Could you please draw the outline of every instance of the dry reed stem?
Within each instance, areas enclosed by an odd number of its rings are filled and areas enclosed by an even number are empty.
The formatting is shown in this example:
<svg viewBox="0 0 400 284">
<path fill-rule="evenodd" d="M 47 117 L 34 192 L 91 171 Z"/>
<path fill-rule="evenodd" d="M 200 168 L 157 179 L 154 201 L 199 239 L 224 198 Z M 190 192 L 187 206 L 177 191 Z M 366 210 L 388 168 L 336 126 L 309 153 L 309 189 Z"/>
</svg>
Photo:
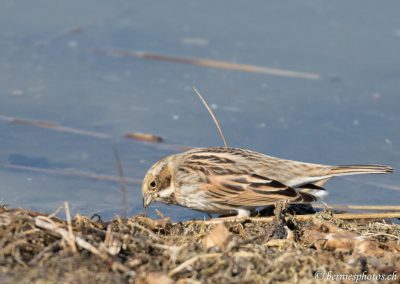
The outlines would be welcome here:
<svg viewBox="0 0 400 284">
<path fill-rule="evenodd" d="M 13 117 L 0 114 L 0 120 L 8 123 L 24 125 L 40 128 L 43 128 L 55 131 L 72 134 L 95 138 L 100 139 L 113 139 L 113 136 L 105 133 L 96 132 L 75 128 L 64 126 L 58 123 L 49 121 L 40 121 L 32 119 Z M 168 149 L 176 151 L 191 149 L 191 147 L 184 145 L 180 145 L 161 143 L 152 143 L 148 141 L 143 141 L 143 139 L 137 139 L 135 140 L 157 148 L 164 149 Z M 151 136 L 158 137 L 157 135 L 151 134 L 144 134 Z M 123 137 L 128 139 L 125 134 Z M 157 142 L 162 142 L 161 140 Z"/>
<path fill-rule="evenodd" d="M 113 151 L 116 162 L 119 178 L 120 189 L 121 197 L 121 202 L 123 214 L 123 217 L 126 218 L 128 214 L 127 204 L 126 185 L 123 169 L 122 163 L 119 156 L 118 151 L 114 148 L 113 147 Z"/>
<path fill-rule="evenodd" d="M 215 116 L 211 109 L 208 105 L 204 98 L 203 97 L 195 87 L 193 85 L 193 89 L 194 91 L 199 97 L 205 106 L 212 118 L 219 132 L 221 138 L 223 141 L 225 149 L 226 148 L 228 147 L 227 144 L 225 137 L 219 124 L 218 121 Z"/>
<path fill-rule="evenodd" d="M 168 217 L 164 215 L 160 210 L 156 208 L 155 211 L 158 216 L 162 219 L 164 219 Z"/>
<path fill-rule="evenodd" d="M 161 238 L 154 233 L 148 229 L 138 224 L 134 223 L 132 223 L 133 226 L 138 228 L 148 233 L 151 238 L 157 241 L 164 241 Z"/>
<path fill-rule="evenodd" d="M 64 208 L 65 208 L 65 204 L 61 205 L 54 211 L 54 212 L 49 215 L 48 214 L 48 218 L 50 218 L 50 219 L 54 217 Z"/>
<path fill-rule="evenodd" d="M 373 219 L 383 219 L 396 218 L 400 218 L 400 212 L 387 212 L 383 213 L 362 213 L 358 214 L 356 213 L 352 213 L 332 214 L 332 218 L 344 220 L 350 220 Z M 216 224 L 224 222 L 238 222 L 247 220 L 255 222 L 272 222 L 275 218 L 274 216 L 268 217 L 250 217 L 238 218 L 234 216 L 233 217 L 219 218 L 204 221 L 200 220 L 189 221 L 189 222 L 209 224 Z M 313 219 L 317 217 L 317 214 L 312 214 L 308 215 L 295 215 L 294 218 L 297 221 L 308 221 Z"/>
<path fill-rule="evenodd" d="M 53 36 L 46 39 L 38 40 L 35 41 L 34 44 L 35 47 L 40 47 L 45 46 L 53 42 L 54 41 L 62 38 L 67 37 L 81 33 L 82 33 L 83 29 L 79 26 L 75 26 L 67 29 Z"/>
<path fill-rule="evenodd" d="M 50 129 L 56 131 L 74 134 L 79 134 L 77 135 L 92 137 L 100 139 L 110 139 L 113 137 L 108 134 L 90 131 L 69 127 L 63 126 L 59 124 L 54 122 L 34 120 L 30 119 L 13 117 L 2 115 L 0 115 L 0 120 L 11 123 L 17 124 L 26 125 L 42 128 Z"/>
<path fill-rule="evenodd" d="M 400 211 L 400 206 L 390 205 L 338 205 L 334 204 L 336 205 L 328 205 L 328 208 L 335 209 L 340 209 L 345 210 L 343 209 L 356 210 L 368 210 L 375 211 L 373 210 L 390 211 Z M 312 207 L 315 208 L 326 208 L 326 206 L 318 204 L 313 204 Z"/>
<path fill-rule="evenodd" d="M 47 217 L 43 216 L 35 217 L 35 225 L 40 228 L 53 232 L 61 236 L 64 240 L 71 241 L 68 239 L 72 238 L 71 242 L 72 241 L 76 242 L 78 246 L 88 251 L 97 256 L 108 263 L 114 268 L 122 272 L 128 272 L 130 269 L 121 263 L 113 261 L 107 254 L 101 252 L 94 246 L 83 239 L 74 235 L 70 236 L 69 232 L 66 230 L 57 226 L 52 220 Z"/>
<path fill-rule="evenodd" d="M 375 232 L 373 233 L 365 233 L 362 235 L 367 236 L 383 236 L 396 239 L 399 240 L 400 240 L 400 236 L 398 236 L 393 234 L 383 233 L 379 233 Z"/>
<path fill-rule="evenodd" d="M 193 264 L 199 260 L 201 259 L 218 257 L 219 255 L 220 257 L 221 253 L 211 253 L 207 254 L 197 255 L 184 262 L 175 268 L 171 270 L 168 274 L 168 276 L 172 277 L 174 275 L 178 273 L 187 267 Z"/>
<path fill-rule="evenodd" d="M 48 174 L 60 175 L 67 176 L 85 178 L 114 182 L 120 182 L 120 178 L 116 176 L 110 175 L 106 175 L 80 171 L 68 169 L 52 169 L 35 167 L 29 166 L 9 164 L 0 164 L 0 167 L 26 171 L 43 173 Z M 125 181 L 132 184 L 141 184 L 141 180 L 129 178 L 125 178 Z"/>
<path fill-rule="evenodd" d="M 67 223 L 68 230 L 68 234 L 69 236 L 67 240 L 73 253 L 77 253 L 77 250 L 76 245 L 74 241 L 74 237 L 72 227 L 70 211 L 68 202 L 64 202 L 65 212 Z"/>
<path fill-rule="evenodd" d="M 106 49 L 92 48 L 91 52 L 104 52 L 108 54 L 120 57 L 134 57 L 148 60 L 165 61 L 177 63 L 195 65 L 210 68 L 222 69 L 234 71 L 238 71 L 252 73 L 256 73 L 276 76 L 287 77 L 311 80 L 317 80 L 321 79 L 321 75 L 314 73 L 300 72 L 275 68 L 264 67 L 255 65 L 234 63 L 224 61 L 207 59 L 193 58 L 177 56 L 172 56 L 160 54 L 144 52 L 142 51 L 126 50 Z"/>
</svg>

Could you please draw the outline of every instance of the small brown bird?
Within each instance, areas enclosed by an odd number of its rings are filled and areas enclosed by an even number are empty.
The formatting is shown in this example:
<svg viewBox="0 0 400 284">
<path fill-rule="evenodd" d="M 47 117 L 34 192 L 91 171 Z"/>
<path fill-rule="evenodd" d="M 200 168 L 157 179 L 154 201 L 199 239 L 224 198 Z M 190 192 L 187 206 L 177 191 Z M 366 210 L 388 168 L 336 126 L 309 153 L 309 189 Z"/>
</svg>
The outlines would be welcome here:
<svg viewBox="0 0 400 284">
<path fill-rule="evenodd" d="M 168 204 L 175 204 L 210 213 L 217 213 L 226 215 L 235 214 L 239 217 L 249 216 L 256 208 L 271 205 L 285 200 L 291 203 L 309 203 L 316 201 L 318 193 L 324 192 L 322 185 L 332 177 L 345 175 L 394 172 L 391 167 L 380 165 L 355 165 L 333 166 L 307 163 L 276 158 L 246 149 L 214 147 L 216 148 L 196 148 L 186 152 L 169 156 L 155 163 L 146 174 L 142 186 L 143 204 L 145 208 L 154 201 L 158 201 Z"/>
</svg>

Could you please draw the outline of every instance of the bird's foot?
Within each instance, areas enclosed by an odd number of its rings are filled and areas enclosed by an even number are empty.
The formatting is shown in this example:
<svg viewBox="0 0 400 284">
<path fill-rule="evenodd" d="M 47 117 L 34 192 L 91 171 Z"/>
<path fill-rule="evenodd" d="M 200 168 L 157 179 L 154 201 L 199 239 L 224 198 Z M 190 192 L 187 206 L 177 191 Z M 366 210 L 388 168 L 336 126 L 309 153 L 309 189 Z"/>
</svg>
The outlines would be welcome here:
<svg viewBox="0 0 400 284">
<path fill-rule="evenodd" d="M 218 220 L 224 222 L 243 220 L 250 217 L 251 213 L 251 211 L 243 209 L 238 209 L 237 211 L 237 215 L 227 215 L 229 214 L 223 215 L 221 215 L 217 218 L 213 220 Z"/>
</svg>

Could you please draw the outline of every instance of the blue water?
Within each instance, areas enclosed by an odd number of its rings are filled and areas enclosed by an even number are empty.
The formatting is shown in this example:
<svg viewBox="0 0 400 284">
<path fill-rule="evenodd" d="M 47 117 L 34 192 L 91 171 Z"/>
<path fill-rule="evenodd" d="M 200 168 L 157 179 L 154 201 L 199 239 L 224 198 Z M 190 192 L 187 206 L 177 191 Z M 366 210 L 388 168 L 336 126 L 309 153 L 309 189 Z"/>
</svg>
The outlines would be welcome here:
<svg viewBox="0 0 400 284">
<path fill-rule="evenodd" d="M 213 107 L 230 146 L 243 147 L 289 159 L 330 164 L 378 163 L 400 168 L 400 32 L 399 1 L 336 1 L 332 2 L 304 1 L 287 2 L 277 1 L 151 1 L 17 1 L 5 0 L 0 3 L 0 115 L 56 122 L 66 126 L 108 134 L 111 139 L 99 139 L 0 121 L 0 165 L 13 164 L 52 169 L 79 171 L 118 176 L 112 148 L 119 150 L 126 177 L 141 179 L 149 167 L 160 158 L 178 151 L 122 138 L 126 132 L 143 132 L 157 134 L 165 139 L 165 143 L 192 146 L 213 146 L 222 144 L 208 113 L 191 89 L 194 84 Z M 87 214 L 99 213 L 108 218 L 121 213 L 121 199 L 119 183 L 13 169 L 0 166 L 0 202 L 11 206 L 51 212 L 67 200 L 74 213 Z M 374 175 L 332 180 L 327 186 L 330 194 L 325 201 L 332 204 L 378 204 L 397 205 L 400 200 L 400 174 Z M 207 68 L 175 63 L 114 56 L 92 51 L 103 48 L 137 50 L 168 55 L 211 59 L 321 74 L 321 80 L 309 80 Z M 181 208 L 157 204 L 147 211 L 154 216 L 155 207 L 175 219 L 202 218 L 204 214 Z M 140 184 L 128 185 L 127 200 L 130 214 L 142 213 Z"/>
</svg>

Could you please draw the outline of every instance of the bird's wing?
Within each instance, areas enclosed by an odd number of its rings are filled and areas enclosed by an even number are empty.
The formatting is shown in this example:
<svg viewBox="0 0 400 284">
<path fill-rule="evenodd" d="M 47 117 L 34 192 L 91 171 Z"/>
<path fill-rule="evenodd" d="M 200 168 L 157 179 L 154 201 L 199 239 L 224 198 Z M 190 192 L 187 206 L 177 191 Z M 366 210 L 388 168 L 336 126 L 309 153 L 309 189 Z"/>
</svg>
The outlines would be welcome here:
<svg viewBox="0 0 400 284">
<path fill-rule="evenodd" d="M 315 196 L 307 193 L 299 192 L 292 188 L 282 183 L 257 174 L 253 174 L 249 175 L 245 174 L 241 175 L 214 175 L 212 174 L 208 176 L 208 182 L 203 184 L 203 188 L 207 193 L 211 197 L 217 202 L 234 206 L 247 206 L 251 207 L 262 206 L 273 204 L 279 201 L 286 200 L 292 203 L 308 203 L 316 200 Z"/>
</svg>

